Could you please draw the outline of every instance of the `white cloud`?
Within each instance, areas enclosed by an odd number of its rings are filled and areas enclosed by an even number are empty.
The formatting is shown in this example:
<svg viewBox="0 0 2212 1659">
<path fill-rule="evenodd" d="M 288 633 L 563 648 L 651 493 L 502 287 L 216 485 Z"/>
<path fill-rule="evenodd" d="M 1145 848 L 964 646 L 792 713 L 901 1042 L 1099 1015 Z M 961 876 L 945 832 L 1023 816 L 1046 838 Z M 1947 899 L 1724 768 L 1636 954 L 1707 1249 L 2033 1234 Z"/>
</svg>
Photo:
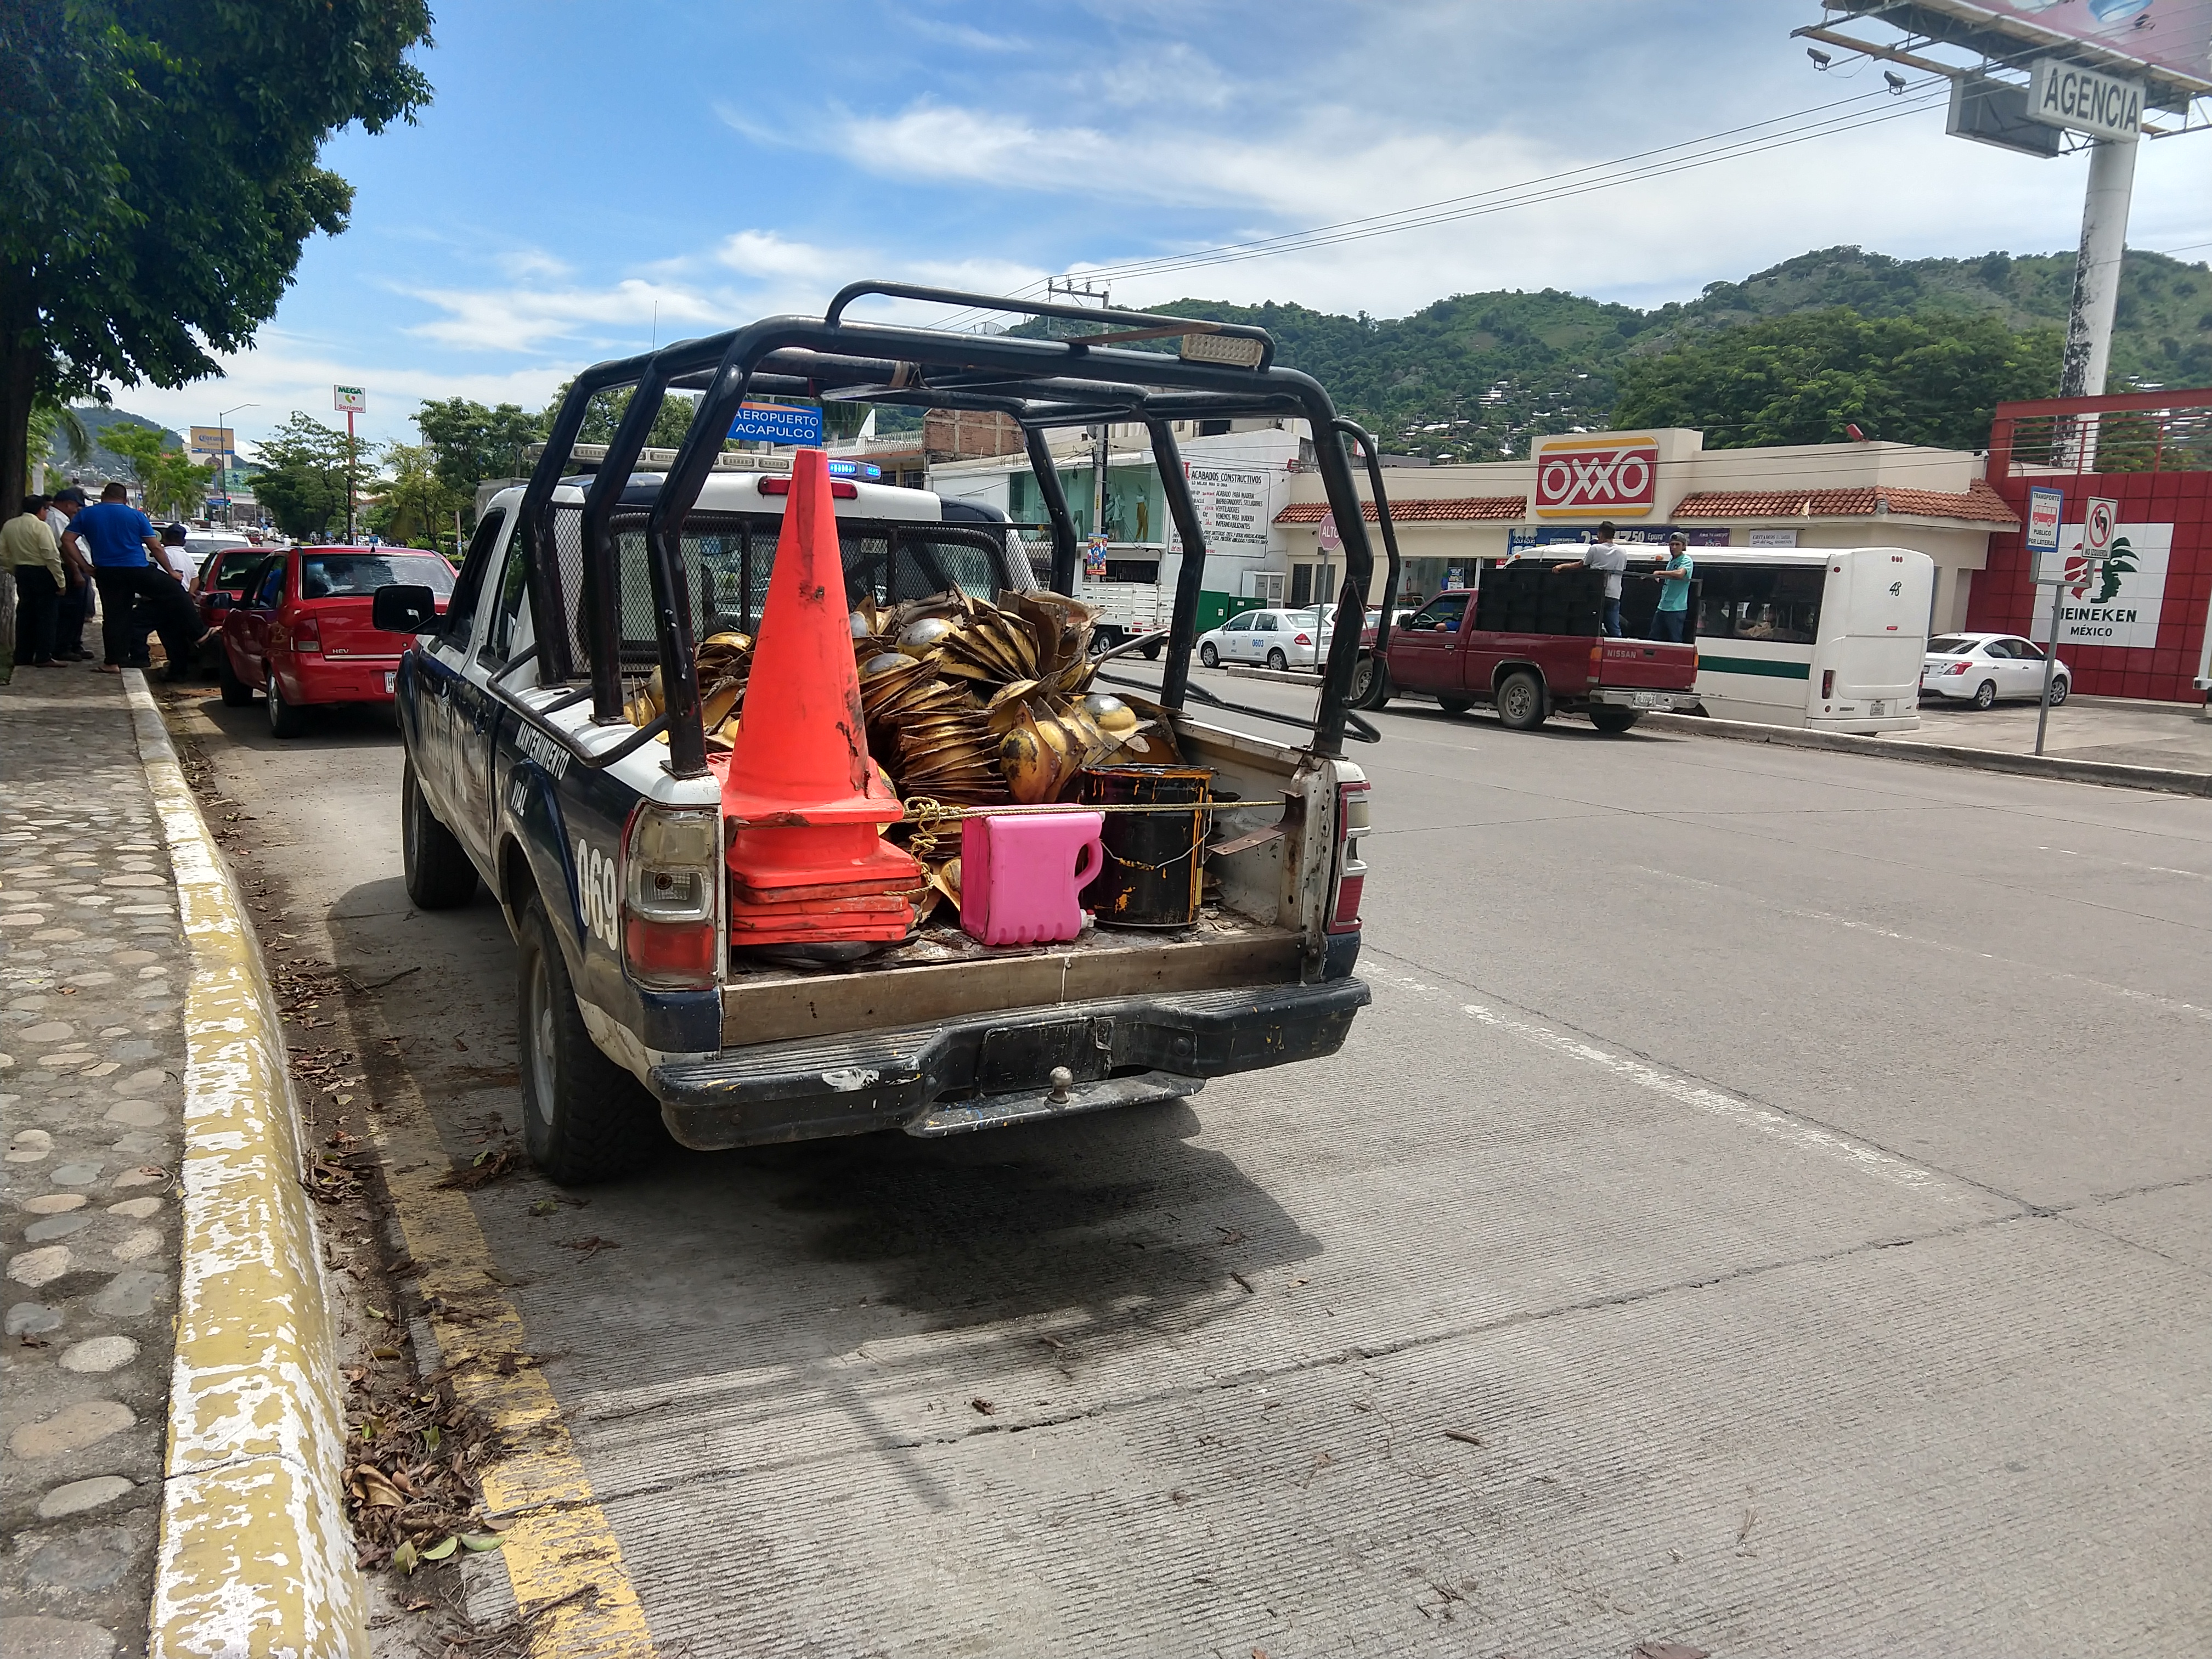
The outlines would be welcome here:
<svg viewBox="0 0 2212 1659">
<path fill-rule="evenodd" d="M 711 321 L 719 314 L 708 298 L 678 285 L 629 278 L 601 289 L 410 289 L 406 293 L 447 313 L 443 317 L 408 326 L 404 332 L 456 349 L 510 352 L 538 349 L 547 342 L 573 340 L 593 330 L 620 326 L 623 337 L 647 332 L 656 316 L 664 325 Z"/>
</svg>

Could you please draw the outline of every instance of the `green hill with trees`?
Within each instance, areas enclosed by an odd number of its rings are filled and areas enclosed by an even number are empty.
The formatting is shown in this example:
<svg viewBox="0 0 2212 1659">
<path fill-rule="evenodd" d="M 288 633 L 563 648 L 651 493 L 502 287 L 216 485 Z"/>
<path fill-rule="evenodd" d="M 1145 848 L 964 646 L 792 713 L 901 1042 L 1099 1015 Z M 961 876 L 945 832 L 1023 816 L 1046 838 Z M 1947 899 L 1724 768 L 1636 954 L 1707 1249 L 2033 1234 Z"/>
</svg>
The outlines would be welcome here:
<svg viewBox="0 0 2212 1659">
<path fill-rule="evenodd" d="M 1316 375 L 1344 407 L 1402 453 L 1468 461 L 1525 453 L 1530 434 L 1605 426 L 1642 365 L 1670 354 L 1701 355 L 1723 332 L 1820 313 L 1847 313 L 1831 326 L 1839 339 L 1851 319 L 1917 319 L 1920 335 L 1952 333 L 1974 343 L 1966 356 L 2010 367 L 1966 381 L 1917 383 L 1910 401 L 1923 414 L 1933 400 L 2055 395 L 2057 357 L 2045 336 L 2063 330 L 2075 262 L 2072 253 L 1905 260 L 1840 246 L 1802 255 L 1736 283 L 1714 283 L 1695 300 L 1644 311 L 1553 289 L 1456 295 L 1397 320 L 1332 314 L 1287 305 L 1243 307 L 1188 299 L 1156 308 L 1174 314 L 1259 324 L 1276 335 L 1279 361 Z M 2212 270 L 2154 252 L 2130 251 L 2124 268 L 2112 364 L 2112 389 L 2212 385 Z M 1959 430 L 1986 432 L 1986 408 L 1953 407 L 1936 436 L 1919 413 L 1860 403 L 1819 435 L 1840 439 L 1842 420 L 1855 417 L 1874 435 L 1951 442 Z M 1711 428 L 1713 444 L 1774 441 L 1721 428 L 1771 426 L 1725 396 L 1704 409 L 1670 404 L 1678 418 Z M 1716 398 L 1728 376 L 1688 372 L 1662 377 Z M 1775 343 L 1801 362 L 1808 343 L 1802 326 Z M 1802 398 L 1788 428 L 1802 431 L 1815 413 Z M 2003 343 L 1992 331 L 2026 337 Z"/>
</svg>

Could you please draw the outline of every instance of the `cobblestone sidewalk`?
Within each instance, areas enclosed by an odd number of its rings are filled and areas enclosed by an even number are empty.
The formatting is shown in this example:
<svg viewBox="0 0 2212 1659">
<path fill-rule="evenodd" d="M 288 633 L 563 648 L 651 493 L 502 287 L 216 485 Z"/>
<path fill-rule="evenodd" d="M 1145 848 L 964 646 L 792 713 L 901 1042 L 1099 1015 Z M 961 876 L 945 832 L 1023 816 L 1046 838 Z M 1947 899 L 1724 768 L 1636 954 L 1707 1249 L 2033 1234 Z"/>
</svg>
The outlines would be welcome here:
<svg viewBox="0 0 2212 1659">
<path fill-rule="evenodd" d="M 178 1267 L 177 1187 L 185 1054 L 179 1012 L 188 968 L 168 863 L 118 678 L 80 672 L 18 672 L 0 702 L 0 1103 L 7 1139 L 0 1201 L 5 1249 L 4 1453 L 0 1453 L 0 1519 L 8 1541 L 0 1565 L 0 1652 L 13 1659 L 93 1659 L 144 1650 L 155 1559 Z"/>
</svg>

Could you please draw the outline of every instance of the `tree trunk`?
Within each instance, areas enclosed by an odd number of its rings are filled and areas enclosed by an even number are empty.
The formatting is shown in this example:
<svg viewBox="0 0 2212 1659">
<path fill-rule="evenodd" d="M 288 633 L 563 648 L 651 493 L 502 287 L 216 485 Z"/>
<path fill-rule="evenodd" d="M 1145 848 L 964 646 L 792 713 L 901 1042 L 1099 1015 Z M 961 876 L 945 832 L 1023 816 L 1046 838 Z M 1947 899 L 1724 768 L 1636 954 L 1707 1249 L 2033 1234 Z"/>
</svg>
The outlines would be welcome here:
<svg viewBox="0 0 2212 1659">
<path fill-rule="evenodd" d="M 0 265 L 0 516 L 13 516 L 28 489 L 28 427 L 38 369 L 37 323 L 29 270 L 16 264 Z"/>
</svg>

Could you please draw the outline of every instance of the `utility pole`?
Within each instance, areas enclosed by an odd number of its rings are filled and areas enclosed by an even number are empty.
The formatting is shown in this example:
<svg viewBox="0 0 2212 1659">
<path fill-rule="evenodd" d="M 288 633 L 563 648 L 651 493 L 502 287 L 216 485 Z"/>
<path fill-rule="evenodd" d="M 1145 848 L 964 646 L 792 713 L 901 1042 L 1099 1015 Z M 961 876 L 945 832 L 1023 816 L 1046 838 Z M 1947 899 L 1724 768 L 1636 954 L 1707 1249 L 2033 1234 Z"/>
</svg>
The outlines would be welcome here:
<svg viewBox="0 0 2212 1659">
<path fill-rule="evenodd" d="M 1091 541 L 1102 544 L 1105 532 L 1108 468 L 1110 456 L 1110 425 L 1103 423 L 1091 429 L 1093 440 Z M 1070 276 L 1048 279 L 1048 300 L 1070 303 L 1095 302 L 1102 311 L 1111 306 L 1108 288 Z"/>
<path fill-rule="evenodd" d="M 2097 397 L 2105 392 L 2139 139 L 2132 136 L 2125 139 L 2100 138 L 2092 143 L 2081 241 L 2070 302 L 2062 370 L 2062 398 Z M 2094 469 L 2098 434 L 2094 417 L 2083 416 L 2070 436 L 2070 462 L 2084 471 Z"/>
</svg>

